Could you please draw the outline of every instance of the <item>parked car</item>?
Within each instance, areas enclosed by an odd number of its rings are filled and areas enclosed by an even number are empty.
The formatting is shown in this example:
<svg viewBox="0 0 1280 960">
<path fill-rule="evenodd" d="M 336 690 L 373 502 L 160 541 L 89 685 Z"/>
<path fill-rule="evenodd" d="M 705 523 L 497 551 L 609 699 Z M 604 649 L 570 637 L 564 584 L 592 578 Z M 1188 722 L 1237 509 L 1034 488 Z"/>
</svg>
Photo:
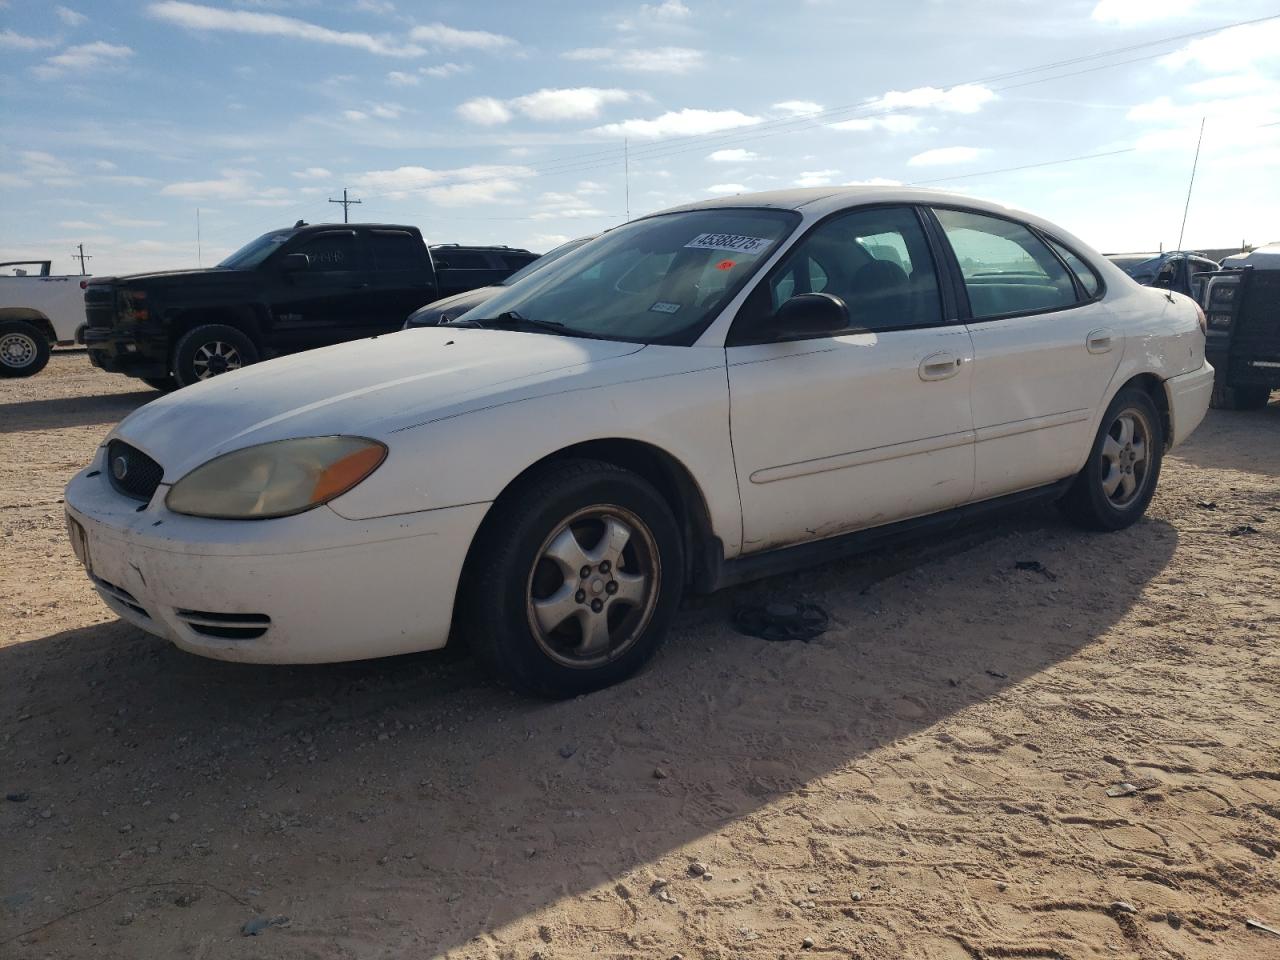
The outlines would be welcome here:
<svg viewBox="0 0 1280 960">
<path fill-rule="evenodd" d="M 431 245 L 429 249 L 440 278 L 439 295 L 445 297 L 501 282 L 514 272 L 524 267 L 538 258 L 538 254 L 525 249 L 505 246 L 466 246 L 452 243 Z"/>
<path fill-rule="evenodd" d="M 1175 291 L 1198 300 L 1201 290 L 1200 274 L 1218 269 L 1218 262 L 1196 252 L 1180 251 L 1156 254 L 1121 254 L 1107 255 L 1109 259 L 1141 284 Z"/>
<path fill-rule="evenodd" d="M 298 663 L 357 659 L 431 649 L 461 635 L 498 677 L 524 691 L 568 697 L 624 679 L 655 653 L 686 590 L 703 592 L 867 548 L 899 534 L 944 531 L 959 520 L 1012 503 L 1051 498 L 1080 526 L 1118 531 L 1141 517 L 1156 488 L 1163 454 L 1202 421 L 1214 376 L 1204 357 L 1203 314 L 1189 298 L 1141 287 L 1080 240 L 1043 219 L 964 196 L 898 187 L 835 187 L 717 198 L 621 225 L 510 287 L 459 321 L 262 364 L 149 403 L 121 422 L 65 493 L 71 541 L 103 599 L 120 617 L 193 653 L 237 661 Z"/>
<path fill-rule="evenodd" d="M 468 270 L 463 259 L 473 248 L 450 248 L 450 261 L 434 263 L 416 227 L 386 224 L 299 225 L 270 232 L 254 240 L 213 268 L 94 279 L 84 293 L 88 322 L 85 337 L 91 363 L 105 370 L 138 377 L 157 389 L 185 386 L 270 357 L 399 330 L 412 310 L 439 298 L 442 291 L 467 289 L 468 284 L 490 284 L 494 273 Z"/>
<path fill-rule="evenodd" d="M 503 287 L 509 286 L 538 269 L 546 266 L 585 243 L 590 237 L 584 237 L 561 244 L 542 256 L 529 262 L 523 267 L 499 282 L 440 299 L 417 310 L 406 319 L 404 327 L 434 326 L 447 322 L 480 305 L 501 291 Z"/>
<path fill-rule="evenodd" d="M 1206 353 L 1216 372 L 1212 406 L 1226 409 L 1257 409 L 1266 405 L 1273 390 L 1280 389 L 1280 247 L 1264 248 L 1224 260 L 1225 269 L 1205 275 L 1205 290 L 1202 303 L 1208 322 Z"/>
<path fill-rule="evenodd" d="M 51 260 L 0 262 L 0 377 L 23 377 L 35 375 L 48 364 L 52 345 L 70 346 L 78 341 L 85 322 L 84 297 L 85 276 L 51 276 Z"/>
</svg>

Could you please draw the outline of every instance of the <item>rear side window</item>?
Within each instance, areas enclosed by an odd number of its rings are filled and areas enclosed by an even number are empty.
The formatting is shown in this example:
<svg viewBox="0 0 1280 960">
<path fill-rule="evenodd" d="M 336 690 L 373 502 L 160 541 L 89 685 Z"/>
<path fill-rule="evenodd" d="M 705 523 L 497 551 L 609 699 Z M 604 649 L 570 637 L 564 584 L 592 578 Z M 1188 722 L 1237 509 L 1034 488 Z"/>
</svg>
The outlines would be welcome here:
<svg viewBox="0 0 1280 960">
<path fill-rule="evenodd" d="M 422 246 L 414 236 L 408 233 L 396 231 L 379 231 L 371 234 L 369 238 L 369 244 L 377 269 L 385 271 L 422 269 L 425 265 Z"/>
<path fill-rule="evenodd" d="M 499 258 L 505 267 L 512 270 L 517 270 L 522 268 L 537 258 L 532 255 L 512 254 L 502 254 Z"/>
<path fill-rule="evenodd" d="M 950 243 L 960 267 L 974 319 L 1049 311 L 1073 306 L 1077 301 L 1075 287 L 1066 269 L 1050 249 L 1025 226 L 1012 221 L 961 210 L 935 209 L 935 213 Z"/>
<path fill-rule="evenodd" d="M 319 235 L 308 240 L 293 252 L 304 253 L 310 258 L 310 272 L 341 272 L 357 270 L 361 268 L 359 261 L 359 247 L 354 233 L 344 232 Z"/>
<path fill-rule="evenodd" d="M 1050 239 L 1049 243 L 1076 276 L 1088 297 L 1092 298 L 1096 296 L 1100 288 L 1100 281 L 1096 273 L 1082 259 L 1054 240 Z"/>
<path fill-rule="evenodd" d="M 491 269 L 488 259 L 485 255 L 479 253 L 448 250 L 443 250 L 434 254 L 437 261 L 444 261 L 448 269 L 479 270 Z"/>
</svg>

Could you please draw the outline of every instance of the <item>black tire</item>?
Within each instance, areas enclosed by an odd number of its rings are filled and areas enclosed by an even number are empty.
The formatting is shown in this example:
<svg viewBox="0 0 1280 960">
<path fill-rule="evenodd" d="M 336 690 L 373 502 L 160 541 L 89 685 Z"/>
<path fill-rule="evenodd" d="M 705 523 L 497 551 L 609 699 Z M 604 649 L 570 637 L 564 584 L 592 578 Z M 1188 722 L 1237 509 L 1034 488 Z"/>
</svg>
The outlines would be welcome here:
<svg viewBox="0 0 1280 960">
<path fill-rule="evenodd" d="M 51 348 L 47 335 L 37 327 L 23 320 L 0 321 L 0 377 L 16 378 L 33 376 L 42 370 L 50 360 Z"/>
<path fill-rule="evenodd" d="M 634 674 L 657 652 L 681 600 L 684 567 L 682 535 L 670 508 L 655 488 L 639 475 L 610 464 L 589 460 L 566 460 L 547 465 L 507 492 L 494 505 L 471 549 L 460 591 L 458 639 L 468 643 L 494 677 L 521 692 L 551 698 L 567 698 L 612 685 Z M 597 566 L 584 566 L 591 576 L 567 575 L 553 556 L 565 554 L 555 548 L 567 534 L 587 554 L 606 555 L 604 534 L 615 521 L 630 532 L 613 568 L 606 559 Z M 539 624 L 538 604 L 550 604 L 559 595 L 572 612 L 547 614 L 549 621 L 565 618 L 549 631 Z M 598 624 L 603 619 L 607 650 L 586 653 L 589 623 Z M 623 594 L 641 592 L 641 600 L 630 600 Z"/>
<path fill-rule="evenodd" d="M 156 390 L 163 392 L 169 392 L 177 388 L 178 385 L 175 379 L 171 375 L 164 377 L 147 377 L 141 378 L 146 384 Z"/>
<path fill-rule="evenodd" d="M 179 339 L 174 349 L 172 365 L 175 382 L 181 388 L 219 374 L 257 362 L 260 358 L 257 347 L 245 333 L 234 327 L 222 324 L 206 324 L 191 329 Z M 234 357 L 234 361 L 217 363 L 218 356 Z"/>
<path fill-rule="evenodd" d="M 1228 386 L 1220 375 L 1216 375 L 1210 403 L 1212 408 L 1231 410 L 1250 410 L 1259 409 L 1267 405 L 1270 395 L 1270 388 L 1265 386 Z"/>
<path fill-rule="evenodd" d="M 1116 531 L 1132 525 L 1143 515 L 1153 496 L 1158 483 L 1165 442 L 1162 417 L 1149 394 L 1138 388 L 1125 388 L 1116 395 L 1103 416 L 1086 464 L 1058 505 L 1072 522 L 1086 529 L 1105 531 Z M 1116 438 L 1117 428 L 1123 437 L 1122 418 L 1130 418 L 1135 437 L 1140 429 L 1144 434 L 1142 456 L 1137 460 L 1136 446 L 1123 444 Z M 1133 490 L 1127 490 L 1126 474 L 1133 482 Z"/>
</svg>

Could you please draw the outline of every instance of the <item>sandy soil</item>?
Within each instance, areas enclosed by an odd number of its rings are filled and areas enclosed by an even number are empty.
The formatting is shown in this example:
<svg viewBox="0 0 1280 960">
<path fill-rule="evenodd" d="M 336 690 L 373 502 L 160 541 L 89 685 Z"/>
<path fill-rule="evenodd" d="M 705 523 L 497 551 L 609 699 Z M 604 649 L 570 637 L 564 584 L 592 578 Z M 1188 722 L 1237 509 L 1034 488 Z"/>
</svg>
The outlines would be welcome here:
<svg viewBox="0 0 1280 960">
<path fill-rule="evenodd" d="M 0 790 L 13 796 L 0 804 L 0 957 L 376 958 L 787 957 L 809 952 L 860 958 L 1277 958 L 1280 938 L 1245 926 L 1248 917 L 1280 927 L 1280 403 L 1258 413 L 1212 413 L 1191 442 L 1170 457 L 1148 519 L 1121 535 L 1086 535 L 1037 510 L 936 543 L 770 581 L 750 590 L 813 600 L 831 611 L 834 629 L 812 644 L 773 644 L 736 635 L 728 624 L 733 595 L 701 601 L 682 614 L 671 642 L 644 675 L 616 689 L 563 704 L 528 702 L 491 687 L 463 655 L 445 653 L 334 667 L 262 668 L 201 661 L 118 622 L 96 598 L 65 545 L 60 490 L 114 421 L 155 394 L 89 368 L 82 354 L 62 354 L 35 380 L 0 382 Z M 246 937 L 241 926 L 256 918 L 280 921 Z M 1141 789 L 1109 798 L 1107 788 L 1125 780 Z M 1040 560 L 1047 573 L 1015 569 L 1018 560 Z"/>
</svg>

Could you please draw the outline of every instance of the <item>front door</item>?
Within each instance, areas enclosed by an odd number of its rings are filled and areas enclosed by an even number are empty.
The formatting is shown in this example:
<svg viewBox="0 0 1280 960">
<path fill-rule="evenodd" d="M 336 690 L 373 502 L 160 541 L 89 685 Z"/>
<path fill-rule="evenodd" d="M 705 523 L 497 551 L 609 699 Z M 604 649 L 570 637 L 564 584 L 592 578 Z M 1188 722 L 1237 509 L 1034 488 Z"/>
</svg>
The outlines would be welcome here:
<svg viewBox="0 0 1280 960">
<path fill-rule="evenodd" d="M 907 206 L 861 208 L 826 220 L 809 232 L 759 284 L 736 318 L 726 346 L 731 409 L 731 432 L 743 513 L 744 553 L 813 540 L 942 510 L 968 501 L 973 486 L 974 456 L 969 391 L 972 350 L 965 327 L 946 323 L 934 260 L 918 212 Z M 852 327 L 838 335 L 778 342 L 770 330 L 771 318 L 786 298 L 811 291 L 838 295 L 848 306 Z"/>
<path fill-rule="evenodd" d="M 975 351 L 971 397 L 977 441 L 975 499 L 985 499 L 1038 486 L 1070 476 L 1083 465 L 1109 384 L 1119 364 L 1124 344 L 1119 325 L 1099 298 L 1100 278 L 1078 257 L 1058 242 L 1042 240 L 1023 223 L 955 208 L 934 210 L 957 260 L 970 307 L 969 327 Z"/>
<path fill-rule="evenodd" d="M 298 244 L 290 244 L 273 258 L 274 275 L 270 291 L 275 343 L 282 353 L 357 339 L 364 334 L 364 313 L 367 309 L 368 275 L 361 245 L 355 231 L 344 229 L 306 235 Z M 308 256 L 309 264 L 305 269 L 284 271 L 281 266 L 285 255 L 299 253 Z"/>
</svg>

